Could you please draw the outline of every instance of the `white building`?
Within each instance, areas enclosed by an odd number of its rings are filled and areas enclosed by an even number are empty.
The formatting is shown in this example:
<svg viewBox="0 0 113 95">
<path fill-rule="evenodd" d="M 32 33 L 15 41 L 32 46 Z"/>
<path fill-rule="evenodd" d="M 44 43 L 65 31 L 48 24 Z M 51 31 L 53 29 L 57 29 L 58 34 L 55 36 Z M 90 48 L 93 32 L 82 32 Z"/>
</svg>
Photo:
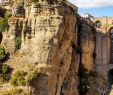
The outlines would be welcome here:
<svg viewBox="0 0 113 95">
<path fill-rule="evenodd" d="M 95 18 L 93 16 L 87 13 L 83 14 L 80 14 L 81 17 L 92 20 Z"/>
</svg>

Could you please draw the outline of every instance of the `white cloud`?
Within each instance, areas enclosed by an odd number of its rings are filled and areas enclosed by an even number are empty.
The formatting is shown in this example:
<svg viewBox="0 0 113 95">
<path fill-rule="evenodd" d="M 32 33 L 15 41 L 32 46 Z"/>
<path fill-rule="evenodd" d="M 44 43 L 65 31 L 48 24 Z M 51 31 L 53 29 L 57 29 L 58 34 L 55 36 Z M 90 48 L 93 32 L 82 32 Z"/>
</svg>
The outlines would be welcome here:
<svg viewBox="0 0 113 95">
<path fill-rule="evenodd" d="M 71 2 L 77 6 L 81 8 L 96 8 L 100 7 L 113 6 L 113 0 L 67 0 Z"/>
</svg>

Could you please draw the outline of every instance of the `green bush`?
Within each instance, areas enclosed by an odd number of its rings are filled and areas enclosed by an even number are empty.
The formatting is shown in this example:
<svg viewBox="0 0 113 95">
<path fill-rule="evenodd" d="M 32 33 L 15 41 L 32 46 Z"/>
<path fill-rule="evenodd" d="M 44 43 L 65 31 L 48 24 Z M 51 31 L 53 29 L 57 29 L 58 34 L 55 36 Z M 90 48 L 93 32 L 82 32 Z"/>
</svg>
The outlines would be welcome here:
<svg viewBox="0 0 113 95">
<path fill-rule="evenodd" d="M 2 61 L 6 58 L 5 49 L 1 47 L 0 48 L 0 61 Z"/>
<path fill-rule="evenodd" d="M 15 49 L 17 50 L 21 48 L 21 42 L 22 44 L 21 37 L 16 37 L 15 42 Z"/>
<path fill-rule="evenodd" d="M 4 17 L 5 18 L 1 18 L 0 21 L 0 32 L 4 32 L 5 30 L 9 28 L 8 22 L 8 18 Z"/>
<path fill-rule="evenodd" d="M 5 90 L 0 94 L 3 95 L 15 95 L 19 94 L 19 95 L 24 92 L 23 91 L 22 89 L 18 89 L 14 88 L 9 90 Z M 22 95 L 24 95 L 23 93 Z"/>
<path fill-rule="evenodd" d="M 3 64 L 2 66 L 1 64 L 0 71 L 0 79 L 3 80 L 7 80 L 7 82 L 10 78 L 10 70 L 11 70 L 10 66 L 9 66 L 5 64 Z"/>
<path fill-rule="evenodd" d="M 5 64 L 2 66 L 2 72 L 3 74 L 7 74 L 9 72 L 10 68 L 10 66 Z"/>
<path fill-rule="evenodd" d="M 26 80 L 25 81 L 28 86 L 36 77 L 37 79 L 37 76 L 42 75 L 43 75 L 43 70 L 40 68 L 41 69 L 37 68 L 39 69 L 35 69 L 30 73 L 26 76 Z"/>
<path fill-rule="evenodd" d="M 25 85 L 25 80 L 26 72 L 22 71 L 17 71 L 11 76 L 10 83 L 14 86 L 16 86 Z"/>
</svg>

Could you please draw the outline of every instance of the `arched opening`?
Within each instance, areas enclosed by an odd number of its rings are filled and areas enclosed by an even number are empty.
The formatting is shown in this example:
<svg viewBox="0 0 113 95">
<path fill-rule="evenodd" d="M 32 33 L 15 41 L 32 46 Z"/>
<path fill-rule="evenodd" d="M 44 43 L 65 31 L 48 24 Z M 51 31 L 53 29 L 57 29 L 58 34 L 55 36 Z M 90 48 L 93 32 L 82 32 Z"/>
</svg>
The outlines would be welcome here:
<svg viewBox="0 0 113 95">
<path fill-rule="evenodd" d="M 110 85 L 112 85 L 113 83 L 113 69 L 111 69 L 108 73 L 108 77 Z"/>
<path fill-rule="evenodd" d="M 110 32 L 110 64 L 113 64 L 113 27 L 112 27 L 109 32 Z"/>
<path fill-rule="evenodd" d="M 100 28 L 102 24 L 101 25 L 101 21 L 96 21 L 95 24 L 96 28 Z"/>
</svg>

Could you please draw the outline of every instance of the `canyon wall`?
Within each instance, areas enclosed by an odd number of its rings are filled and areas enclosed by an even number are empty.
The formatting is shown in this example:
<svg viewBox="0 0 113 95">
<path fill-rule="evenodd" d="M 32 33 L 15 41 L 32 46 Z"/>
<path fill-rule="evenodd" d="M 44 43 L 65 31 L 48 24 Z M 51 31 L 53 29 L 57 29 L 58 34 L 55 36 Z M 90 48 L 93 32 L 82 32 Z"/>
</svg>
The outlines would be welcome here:
<svg viewBox="0 0 113 95">
<path fill-rule="evenodd" d="M 38 75 L 28 84 L 30 85 L 25 85 L 14 87 L 17 88 L 21 88 L 26 91 L 27 87 L 29 90 L 30 95 L 86 95 L 95 95 L 95 91 L 92 91 L 94 83 L 94 77 L 90 76 L 88 74 L 94 70 L 95 58 L 95 31 L 93 22 L 91 20 L 80 17 L 77 13 L 77 7 L 65 0 L 37 0 L 39 1 L 23 0 L 24 1 L 16 0 L 18 1 L 14 1 L 14 3 L 12 7 L 12 16 L 8 19 L 9 29 L 5 32 L 3 34 L 3 38 L 1 44 L 5 48 L 6 52 L 10 54 L 9 59 L 3 63 L 8 65 L 13 69 L 12 74 L 18 70 L 22 70 L 28 74 L 32 74 L 33 71 L 38 69 Z M 0 86 L 0 93 L 5 90 L 9 90 L 13 87 L 7 83 L 5 83 Z M 16 41 L 18 37 L 21 42 L 21 46 L 18 48 L 15 47 Z M 85 84 L 86 89 L 84 92 L 84 85 L 81 84 L 87 81 L 89 81 L 89 84 Z M 86 94 L 81 94 L 81 90 L 85 93 Z M 83 75 L 85 74 L 86 76 Z M 7 84 L 7 88 L 6 85 Z"/>
</svg>

